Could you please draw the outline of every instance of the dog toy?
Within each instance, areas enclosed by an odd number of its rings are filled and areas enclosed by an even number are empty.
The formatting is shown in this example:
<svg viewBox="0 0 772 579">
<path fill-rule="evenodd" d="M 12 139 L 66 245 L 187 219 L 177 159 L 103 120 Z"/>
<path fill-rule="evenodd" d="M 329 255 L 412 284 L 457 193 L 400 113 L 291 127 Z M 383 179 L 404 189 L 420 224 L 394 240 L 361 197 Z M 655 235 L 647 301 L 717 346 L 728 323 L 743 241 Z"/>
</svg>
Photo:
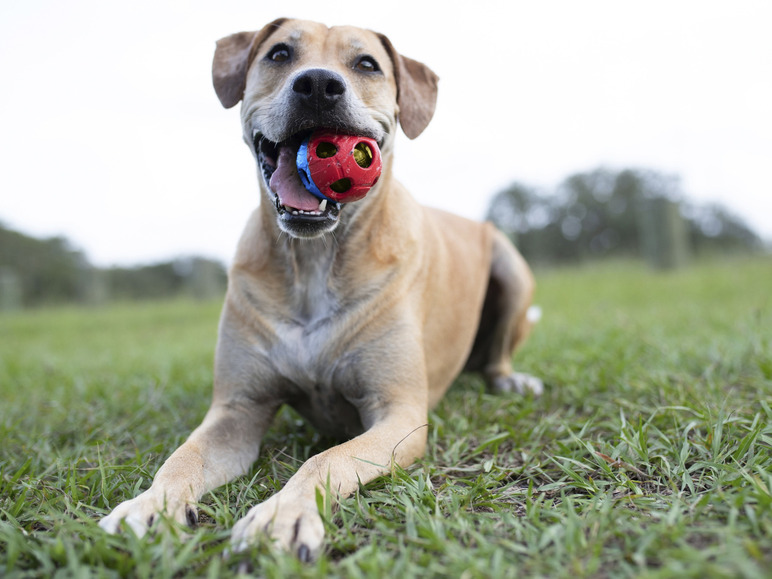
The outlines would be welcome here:
<svg viewBox="0 0 772 579">
<path fill-rule="evenodd" d="M 325 199 L 335 202 L 346 203 L 362 199 L 377 182 L 382 171 L 382 162 L 379 149 L 375 140 L 367 137 L 337 134 L 329 130 L 318 130 L 304 139 L 298 151 L 296 163 L 301 181 L 307 190 L 320 200 Z"/>
</svg>

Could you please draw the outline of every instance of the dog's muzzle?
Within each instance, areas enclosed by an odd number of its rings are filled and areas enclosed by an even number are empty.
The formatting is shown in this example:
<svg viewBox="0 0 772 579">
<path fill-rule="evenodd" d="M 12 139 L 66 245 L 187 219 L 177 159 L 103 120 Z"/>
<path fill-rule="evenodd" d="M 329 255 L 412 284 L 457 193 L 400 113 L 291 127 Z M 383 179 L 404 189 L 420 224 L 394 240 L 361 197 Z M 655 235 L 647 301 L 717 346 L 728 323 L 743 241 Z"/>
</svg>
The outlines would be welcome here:
<svg viewBox="0 0 772 579">
<path fill-rule="evenodd" d="M 363 127 L 362 118 L 352 114 L 351 99 L 346 80 L 337 72 L 326 69 L 317 68 L 304 70 L 290 79 L 285 94 L 281 123 L 266 132 L 281 140 L 273 141 L 259 129 L 252 129 L 252 142 L 261 173 L 276 209 L 280 228 L 293 237 L 308 238 L 316 237 L 333 230 L 337 226 L 339 216 L 343 208 L 342 199 L 327 195 L 326 199 L 313 195 L 304 185 L 298 172 L 297 155 L 303 141 L 316 131 L 324 129 L 338 134 L 358 135 L 375 139 L 384 135 L 373 135 L 373 128 Z"/>
</svg>

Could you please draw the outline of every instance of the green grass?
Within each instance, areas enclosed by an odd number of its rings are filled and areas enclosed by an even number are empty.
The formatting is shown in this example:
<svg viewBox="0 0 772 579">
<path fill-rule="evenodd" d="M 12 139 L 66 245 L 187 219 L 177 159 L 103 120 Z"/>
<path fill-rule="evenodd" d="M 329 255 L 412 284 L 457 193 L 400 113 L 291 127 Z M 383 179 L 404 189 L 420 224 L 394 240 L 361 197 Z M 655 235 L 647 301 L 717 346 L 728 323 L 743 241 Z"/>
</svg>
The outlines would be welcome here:
<svg viewBox="0 0 772 579">
<path fill-rule="evenodd" d="M 772 259 L 758 259 L 703 263 L 675 273 L 656 273 L 628 262 L 538 272 L 537 302 L 544 308 L 544 318 L 517 358 L 518 369 L 542 376 L 549 388 L 541 399 L 489 396 L 475 377 L 462 377 L 431 416 L 428 454 L 417 466 L 371 482 L 327 517 L 327 548 L 317 562 L 307 566 L 265 547 L 224 560 L 229 528 L 249 507 L 279 489 L 303 459 L 327 445 L 291 411 L 282 411 L 251 473 L 205 497 L 200 507 L 202 524 L 188 539 L 163 534 L 143 540 L 105 535 L 95 524 L 101 514 L 147 487 L 157 467 L 199 422 L 208 406 L 219 303 L 172 302 L 85 309 L 44 310 L 0 315 L 0 577 L 93 576 L 234 576 L 240 562 L 249 561 L 261 577 L 772 577 Z"/>
</svg>

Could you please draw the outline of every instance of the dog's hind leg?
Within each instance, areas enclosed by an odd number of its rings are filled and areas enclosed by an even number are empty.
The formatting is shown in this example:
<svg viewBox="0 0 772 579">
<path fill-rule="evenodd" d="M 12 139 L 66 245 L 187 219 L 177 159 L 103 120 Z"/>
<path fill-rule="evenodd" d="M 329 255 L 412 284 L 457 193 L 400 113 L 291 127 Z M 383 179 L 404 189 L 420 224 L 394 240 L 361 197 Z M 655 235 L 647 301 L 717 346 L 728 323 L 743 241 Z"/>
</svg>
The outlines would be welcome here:
<svg viewBox="0 0 772 579">
<path fill-rule="evenodd" d="M 480 321 L 472 351 L 466 363 L 465 370 L 481 372 L 489 389 L 494 392 L 511 392 L 541 394 L 544 388 L 541 380 L 530 375 L 513 372 L 511 360 L 514 350 L 527 337 L 534 322 L 534 309 L 529 312 L 534 286 L 533 276 L 525 260 L 502 233 L 494 231 L 492 255 L 489 281 Z"/>
</svg>

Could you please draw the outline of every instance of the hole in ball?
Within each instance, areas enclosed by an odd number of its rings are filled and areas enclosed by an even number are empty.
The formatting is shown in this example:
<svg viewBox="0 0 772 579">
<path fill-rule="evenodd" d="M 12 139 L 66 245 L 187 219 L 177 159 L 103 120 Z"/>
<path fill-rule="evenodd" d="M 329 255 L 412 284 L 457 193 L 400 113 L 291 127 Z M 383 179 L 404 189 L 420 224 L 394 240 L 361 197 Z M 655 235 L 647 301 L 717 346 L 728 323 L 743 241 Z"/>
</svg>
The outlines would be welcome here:
<svg viewBox="0 0 772 579">
<path fill-rule="evenodd" d="M 337 152 L 337 148 L 333 143 L 323 141 L 317 146 L 316 151 L 317 156 L 322 159 L 327 158 L 333 157 Z"/>
<path fill-rule="evenodd" d="M 358 165 L 363 168 L 366 168 L 370 166 L 373 160 L 373 153 L 370 147 L 364 142 L 360 142 L 354 147 L 353 154 L 355 160 Z"/>
<path fill-rule="evenodd" d="M 331 190 L 337 193 L 344 193 L 348 191 L 352 186 L 352 181 L 348 178 L 344 178 L 336 181 L 329 185 Z"/>
</svg>

